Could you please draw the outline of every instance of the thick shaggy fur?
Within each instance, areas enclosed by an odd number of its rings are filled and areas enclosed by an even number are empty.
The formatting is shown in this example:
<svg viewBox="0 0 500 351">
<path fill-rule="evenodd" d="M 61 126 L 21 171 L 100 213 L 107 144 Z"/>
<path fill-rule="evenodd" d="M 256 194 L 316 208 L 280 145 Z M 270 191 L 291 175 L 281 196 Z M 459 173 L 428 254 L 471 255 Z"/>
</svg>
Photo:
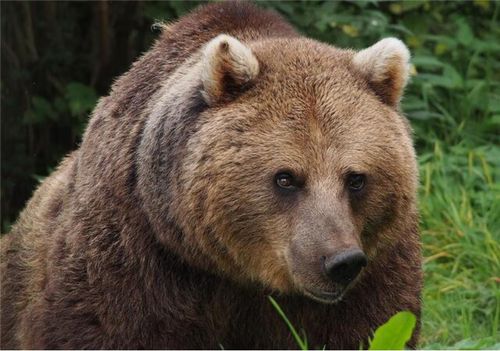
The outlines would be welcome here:
<svg viewBox="0 0 500 351">
<path fill-rule="evenodd" d="M 392 41 L 358 55 L 301 37 L 277 15 L 244 3 L 221 3 L 204 6 L 166 28 L 156 44 L 115 83 L 109 96 L 101 99 L 92 116 L 80 148 L 68 156 L 36 192 L 12 230 L 1 242 L 1 348 L 220 348 L 297 348 L 287 328 L 265 297 L 272 292 L 295 326 L 305 331 L 312 347 L 356 349 L 368 340 L 371 331 L 401 309 L 420 313 L 421 261 L 416 204 L 417 170 L 409 129 L 397 106 L 406 78 L 407 53 L 403 45 Z M 317 271 L 315 260 L 325 253 L 357 244 L 367 254 L 369 264 L 337 304 L 322 304 L 304 295 L 306 288 L 335 289 Z M 284 195 L 273 185 L 273 175 L 282 168 L 291 168 L 305 180 L 302 191 Z M 351 169 L 367 173 L 365 193 L 353 196 L 346 194 L 342 176 Z M 416 344 L 418 330 L 411 341 Z"/>
</svg>

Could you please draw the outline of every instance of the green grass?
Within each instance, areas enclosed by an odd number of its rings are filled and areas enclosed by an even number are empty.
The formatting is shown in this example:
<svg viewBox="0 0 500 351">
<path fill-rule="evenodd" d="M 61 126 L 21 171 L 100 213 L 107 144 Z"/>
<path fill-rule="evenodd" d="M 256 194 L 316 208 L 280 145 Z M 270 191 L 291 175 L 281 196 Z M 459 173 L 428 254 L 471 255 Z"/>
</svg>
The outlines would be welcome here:
<svg viewBox="0 0 500 351">
<path fill-rule="evenodd" d="M 463 347 L 474 345 L 481 348 L 489 347 L 500 342 L 500 151 L 499 143 L 500 139 L 499 49 L 493 45 L 494 51 L 485 50 L 486 44 L 468 42 L 456 45 L 461 48 L 459 53 L 442 57 L 433 57 L 424 53 L 415 55 L 414 61 L 420 73 L 415 77 L 407 102 L 407 113 L 415 129 L 421 176 L 420 203 L 422 236 L 425 260 L 424 269 L 425 273 L 423 323 L 421 343 L 422 347 L 439 348 L 448 346 Z M 479 344 L 466 344 L 463 340 L 476 340 Z M 498 9 L 494 14 L 494 18 L 498 18 Z"/>
<path fill-rule="evenodd" d="M 500 37 L 499 15 L 500 3 L 493 3 L 488 16 L 483 15 L 480 24 L 466 14 L 450 16 L 449 21 L 454 23 L 457 35 L 425 33 L 421 39 L 426 45 L 414 48 L 413 62 L 418 73 L 414 78 L 403 106 L 414 128 L 420 168 L 421 182 L 420 195 L 421 229 L 425 261 L 424 266 L 425 275 L 423 299 L 423 325 L 420 347 L 431 348 L 453 347 L 458 348 L 483 348 L 500 347 L 500 115 L 500 46 L 493 37 Z M 440 44 L 454 48 L 442 53 L 437 49 Z"/>
<path fill-rule="evenodd" d="M 500 291 L 499 287 L 500 279 L 500 204 L 498 174 L 500 157 L 500 149 L 494 145 L 472 145 L 465 142 L 448 148 L 444 152 L 440 142 L 436 140 L 434 151 L 423 154 L 420 158 L 422 183 L 420 202 L 425 261 L 424 267 L 425 273 L 422 346 L 437 348 L 447 345 L 452 345 L 464 339 L 489 340 L 488 345 L 500 342 Z"/>
<path fill-rule="evenodd" d="M 294 339 L 299 347 L 300 350 L 308 350 L 308 345 L 306 336 L 301 337 L 293 325 L 287 317 L 285 313 L 279 305 L 272 296 L 268 296 L 268 299 L 287 326 Z"/>
</svg>

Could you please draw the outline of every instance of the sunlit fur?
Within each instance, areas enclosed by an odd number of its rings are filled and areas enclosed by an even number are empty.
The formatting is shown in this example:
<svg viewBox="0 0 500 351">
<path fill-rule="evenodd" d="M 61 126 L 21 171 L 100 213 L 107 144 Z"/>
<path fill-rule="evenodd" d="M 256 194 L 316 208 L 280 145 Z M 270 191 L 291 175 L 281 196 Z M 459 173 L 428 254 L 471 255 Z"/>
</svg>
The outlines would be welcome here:
<svg viewBox="0 0 500 351">
<path fill-rule="evenodd" d="M 359 71 L 363 73 L 376 91 L 391 105 L 395 106 L 399 103 L 403 90 L 407 83 L 409 77 L 410 59 L 410 54 L 408 49 L 403 42 L 395 38 L 385 38 L 370 47 L 359 52 L 353 57 L 353 62 Z"/>
<path fill-rule="evenodd" d="M 233 80 L 235 85 L 243 85 L 248 83 L 255 79 L 259 72 L 259 65 L 257 60 L 249 48 L 244 45 L 235 38 L 230 36 L 221 34 L 209 42 L 203 50 L 201 79 L 203 86 L 203 95 L 207 102 L 212 105 L 220 101 L 227 89 L 224 85 L 225 74 Z"/>
</svg>

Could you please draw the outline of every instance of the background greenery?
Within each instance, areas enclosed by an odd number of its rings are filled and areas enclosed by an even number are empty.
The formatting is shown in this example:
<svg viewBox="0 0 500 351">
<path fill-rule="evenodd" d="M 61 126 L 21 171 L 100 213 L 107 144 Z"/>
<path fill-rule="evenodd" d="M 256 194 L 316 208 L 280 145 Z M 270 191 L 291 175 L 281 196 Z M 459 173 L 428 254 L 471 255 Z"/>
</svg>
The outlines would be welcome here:
<svg viewBox="0 0 500 351">
<path fill-rule="evenodd" d="M 420 204 L 425 261 L 425 278 L 423 324 L 421 346 L 427 348 L 500 348 L 500 30 L 499 19 L 500 3 L 491 1 L 449 2 L 412 1 L 398 2 L 361 1 L 351 2 L 275 2 L 263 1 L 260 5 L 278 10 L 304 34 L 342 47 L 365 48 L 385 36 L 397 36 L 407 43 L 413 54 L 414 75 L 403 103 L 403 109 L 413 125 L 421 172 Z M 1 9 L 1 190 L 2 232 L 6 232 L 40 180 L 50 172 L 67 152 L 77 147 L 89 114 L 99 96 L 106 94 L 113 80 L 128 69 L 131 62 L 150 45 L 156 35 L 153 23 L 157 20 L 173 20 L 200 2 L 135 2 L 1 2 Z"/>
</svg>

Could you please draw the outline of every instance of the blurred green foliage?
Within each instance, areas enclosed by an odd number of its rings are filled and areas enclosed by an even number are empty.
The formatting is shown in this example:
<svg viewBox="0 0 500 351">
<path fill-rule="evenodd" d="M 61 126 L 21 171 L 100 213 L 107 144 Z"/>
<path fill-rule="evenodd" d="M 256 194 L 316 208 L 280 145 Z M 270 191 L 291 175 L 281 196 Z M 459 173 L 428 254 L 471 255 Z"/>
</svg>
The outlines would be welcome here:
<svg viewBox="0 0 500 351">
<path fill-rule="evenodd" d="M 500 2 L 484 0 L 447 2 L 424 1 L 370 1 L 260 1 L 259 5 L 279 11 L 304 34 L 341 47 L 362 49 L 387 36 L 396 36 L 406 42 L 412 52 L 413 76 L 403 102 L 403 109 L 413 125 L 421 172 L 421 207 L 426 279 L 424 296 L 422 347 L 475 348 L 498 347 L 500 340 L 500 68 Z M 200 3 L 183 1 L 163 2 L 1 2 L 1 88 L 1 144 L 2 148 L 1 189 L 2 232 L 7 231 L 40 179 L 49 173 L 66 153 L 77 147 L 89 115 L 98 97 L 106 94 L 113 80 L 127 69 L 136 57 L 149 47 L 155 36 L 154 21 L 173 20 Z"/>
<path fill-rule="evenodd" d="M 407 343 L 411 338 L 413 334 L 413 331 L 416 325 L 416 318 L 414 314 L 408 311 L 401 311 L 393 316 L 385 323 L 376 329 L 374 333 L 373 338 L 370 342 L 369 350 L 404 350 Z"/>
<path fill-rule="evenodd" d="M 417 322 L 416 316 L 412 312 L 406 311 L 400 311 L 393 316 L 383 324 L 373 331 L 373 336 L 369 341 L 369 345 L 368 350 L 404 350 L 407 343 L 411 338 Z M 301 336 L 278 303 L 273 297 L 269 295 L 268 299 L 285 323 L 300 350 L 309 350 L 306 332 L 302 329 L 302 336 Z M 359 348 L 364 349 L 361 341 Z M 326 345 L 321 348 L 324 350 Z"/>
</svg>

